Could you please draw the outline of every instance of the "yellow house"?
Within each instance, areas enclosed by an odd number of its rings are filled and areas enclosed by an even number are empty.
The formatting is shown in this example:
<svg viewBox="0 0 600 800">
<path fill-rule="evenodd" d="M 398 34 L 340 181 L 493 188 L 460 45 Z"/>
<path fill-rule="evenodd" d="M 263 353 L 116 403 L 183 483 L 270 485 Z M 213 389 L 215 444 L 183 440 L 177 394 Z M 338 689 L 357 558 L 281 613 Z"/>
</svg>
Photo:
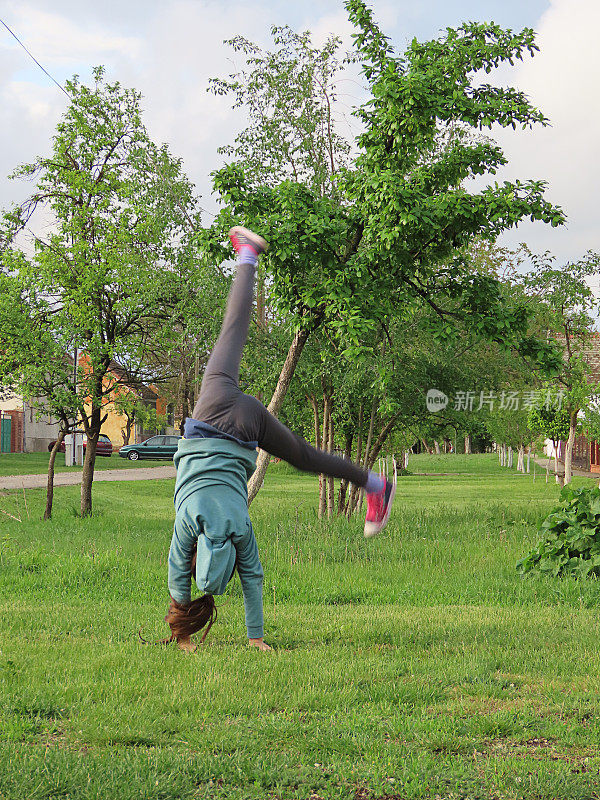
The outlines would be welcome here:
<svg viewBox="0 0 600 800">
<path fill-rule="evenodd" d="M 144 430 L 140 424 L 136 422 L 132 426 L 126 415 L 117 408 L 115 402 L 119 398 L 126 396 L 136 399 L 156 411 L 157 415 L 166 419 L 166 426 L 161 430 L 167 433 L 176 433 L 175 429 L 171 430 L 173 420 L 169 418 L 169 408 L 166 400 L 155 387 L 128 381 L 127 372 L 115 362 L 112 362 L 103 383 L 103 388 L 106 393 L 102 403 L 102 414 L 107 417 L 102 426 L 102 434 L 107 435 L 111 441 L 115 450 L 127 443 L 129 422 L 129 444 L 138 443 L 160 431 L 154 430 Z M 83 353 L 79 358 L 79 364 L 85 370 L 88 358 Z M 87 412 L 91 411 L 91 403 L 86 403 L 85 407 Z"/>
</svg>

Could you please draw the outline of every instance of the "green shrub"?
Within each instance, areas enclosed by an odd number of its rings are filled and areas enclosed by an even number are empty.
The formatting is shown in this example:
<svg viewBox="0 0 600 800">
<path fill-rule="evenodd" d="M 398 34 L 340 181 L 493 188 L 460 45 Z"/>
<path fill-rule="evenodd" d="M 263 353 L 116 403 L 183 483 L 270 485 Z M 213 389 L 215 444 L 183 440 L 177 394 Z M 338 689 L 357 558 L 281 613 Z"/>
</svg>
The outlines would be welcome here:
<svg viewBox="0 0 600 800">
<path fill-rule="evenodd" d="M 517 563 L 516 568 L 522 574 L 535 570 L 555 576 L 568 575 L 583 577 L 600 575 L 600 488 L 572 488 L 569 484 L 561 491 L 559 504 L 542 523 L 541 532 L 544 537 L 532 551 Z"/>
</svg>

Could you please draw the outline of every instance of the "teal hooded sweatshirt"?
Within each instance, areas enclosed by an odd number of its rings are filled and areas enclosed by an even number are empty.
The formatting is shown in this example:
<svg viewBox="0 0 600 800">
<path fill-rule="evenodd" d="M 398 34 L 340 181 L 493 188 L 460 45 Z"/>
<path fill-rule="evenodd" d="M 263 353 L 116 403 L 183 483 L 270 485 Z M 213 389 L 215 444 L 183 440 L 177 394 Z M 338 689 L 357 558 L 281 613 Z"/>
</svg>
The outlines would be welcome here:
<svg viewBox="0 0 600 800">
<path fill-rule="evenodd" d="M 228 439 L 214 438 L 192 438 L 180 440 L 174 460 L 177 471 L 174 501 L 176 513 L 173 535 L 168 560 L 168 585 L 171 596 L 177 603 L 188 604 L 191 600 L 191 562 L 194 544 L 198 544 L 195 577 L 197 586 L 202 593 L 214 595 L 223 594 L 237 567 L 243 591 L 246 623 L 249 639 L 263 637 L 263 613 L 262 600 L 263 572 L 259 557 L 257 544 L 248 513 L 247 481 L 255 469 L 257 452 Z"/>
</svg>

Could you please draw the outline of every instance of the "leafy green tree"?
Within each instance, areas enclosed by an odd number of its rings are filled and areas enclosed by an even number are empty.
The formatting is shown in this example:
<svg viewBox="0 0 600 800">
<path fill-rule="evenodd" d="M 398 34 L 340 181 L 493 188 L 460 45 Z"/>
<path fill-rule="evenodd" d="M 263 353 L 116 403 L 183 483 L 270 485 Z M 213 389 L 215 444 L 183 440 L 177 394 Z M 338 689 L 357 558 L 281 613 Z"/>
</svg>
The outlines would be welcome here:
<svg viewBox="0 0 600 800">
<path fill-rule="evenodd" d="M 531 446 L 539 434 L 529 426 L 530 415 L 528 408 L 512 408 L 496 409 L 487 416 L 485 424 L 490 436 L 499 446 L 508 446 L 518 452 L 517 470 L 525 472 L 524 457 L 525 449 Z M 508 465 L 501 462 L 502 467 Z"/>
<path fill-rule="evenodd" d="M 0 383 L 8 385 L 30 402 L 42 409 L 59 422 L 59 432 L 49 457 L 46 499 L 44 519 L 50 519 L 52 515 L 55 459 L 66 434 L 77 426 L 85 412 L 83 398 L 78 394 L 74 379 L 73 362 L 67 355 L 66 340 L 53 334 L 51 315 L 44 300 L 39 303 L 36 295 L 23 289 L 15 275 L 0 273 L 0 376 Z"/>
<path fill-rule="evenodd" d="M 528 427 L 534 433 L 552 441 L 554 450 L 555 466 L 555 474 L 558 482 L 558 446 L 560 441 L 564 441 L 568 439 L 571 426 L 571 415 L 568 407 L 552 388 L 548 387 L 546 391 L 538 404 L 530 410 L 528 418 Z"/>
<path fill-rule="evenodd" d="M 143 430 L 156 432 L 163 428 L 166 422 L 166 416 L 158 414 L 156 408 L 147 404 L 132 391 L 122 390 L 115 400 L 114 403 L 115 410 L 125 418 L 125 426 L 122 430 L 123 444 L 125 445 L 129 444 L 131 433 L 135 426 L 139 425 Z"/>
<path fill-rule="evenodd" d="M 475 75 L 536 50 L 533 31 L 528 29 L 516 34 L 493 25 L 469 24 L 447 32 L 441 39 L 423 43 L 412 41 L 403 56 L 396 56 L 362 0 L 348 0 L 346 7 L 355 26 L 355 55 L 369 84 L 370 98 L 357 112 L 364 130 L 356 139 L 357 156 L 342 170 L 323 156 L 326 146 L 314 154 L 314 168 L 294 171 L 288 157 L 308 146 L 305 110 L 324 107 L 310 98 L 323 97 L 322 84 L 298 81 L 298 52 L 306 48 L 308 40 L 288 37 L 273 58 L 245 42 L 241 45 L 251 57 L 248 75 L 220 83 L 222 92 L 234 91 L 236 107 L 243 106 L 252 123 L 230 152 L 236 159 L 214 175 L 214 186 L 224 206 L 204 240 L 216 257 L 215 244 L 234 220 L 259 228 L 272 243 L 264 261 L 271 300 L 278 312 L 294 326 L 296 333 L 269 408 L 277 414 L 307 338 L 319 328 L 340 342 L 342 351 L 351 358 L 359 358 L 370 335 L 395 308 L 426 304 L 438 315 L 437 333 L 441 338 L 459 322 L 468 324 L 480 337 L 514 344 L 518 351 L 533 357 L 546 352 L 545 343 L 527 335 L 527 309 L 505 301 L 497 278 L 472 272 L 466 247 L 477 238 L 491 240 L 526 217 L 559 226 L 564 220 L 561 210 L 545 201 L 543 181 L 520 181 L 492 184 L 477 192 L 465 189 L 465 182 L 473 176 L 492 175 L 507 161 L 497 144 L 470 135 L 494 124 L 525 127 L 548 123 L 522 92 L 475 83 Z M 278 155 L 265 160 L 269 169 L 260 170 L 267 132 Z M 249 494 L 252 499 L 260 484 L 267 459 L 262 458 Z M 327 69 L 331 87 L 335 85 L 335 68 Z M 336 177 L 322 178 L 332 163 Z M 285 125 L 280 124 L 285 107 Z"/>
<path fill-rule="evenodd" d="M 563 358 L 556 372 L 556 382 L 563 392 L 562 404 L 568 417 L 569 422 L 566 434 L 558 439 L 566 441 L 564 459 L 566 484 L 570 483 L 572 476 L 572 459 L 573 447 L 577 432 L 580 413 L 592 405 L 598 393 L 600 384 L 591 372 L 590 355 L 597 345 L 597 339 L 595 319 L 598 311 L 598 302 L 589 285 L 589 278 L 597 273 L 600 258 L 597 254 L 590 251 L 578 262 L 571 262 L 559 267 L 555 266 L 555 258 L 548 253 L 538 256 L 526 250 L 535 267 L 523 280 L 524 288 L 533 296 L 542 299 L 548 333 L 563 348 Z"/>
<path fill-rule="evenodd" d="M 235 108 L 243 109 L 248 123 L 232 144 L 219 147 L 219 152 L 238 163 L 242 163 L 255 181 L 276 187 L 285 178 L 307 185 L 318 196 L 340 196 L 337 175 L 349 165 L 350 144 L 337 130 L 334 110 L 337 97 L 337 78 L 344 66 L 339 54 L 341 39 L 331 35 L 322 47 L 313 46 L 309 32 L 297 33 L 287 26 L 271 28 L 274 50 L 266 51 L 239 35 L 225 42 L 245 58 L 245 67 L 225 79 L 211 78 L 211 91 L 218 95 L 233 95 Z"/>
<path fill-rule="evenodd" d="M 65 85 L 72 101 L 58 124 L 50 155 L 17 169 L 14 176 L 33 180 L 36 188 L 26 201 L 5 216 L 3 271 L 17 276 L 25 300 L 32 298 L 25 318 L 36 330 L 48 324 L 58 348 L 65 353 L 75 346 L 84 354 L 85 368 L 78 370 L 78 394 L 89 402 L 81 418 L 87 437 L 81 492 L 81 514 L 92 513 L 92 488 L 97 442 L 105 416 L 102 405 L 121 382 L 110 370 L 113 359 L 124 366 L 130 379 L 148 383 L 154 376 L 149 357 L 169 330 L 173 304 L 184 302 L 187 287 L 194 284 L 189 263 L 181 257 L 182 242 L 189 233 L 189 220 L 196 208 L 191 184 L 182 173 L 180 161 L 171 156 L 166 146 L 159 147 L 151 141 L 141 119 L 140 96 L 136 91 L 105 81 L 102 67 L 94 71 L 95 84 L 89 88 L 74 78 Z M 14 243 L 15 233 L 23 230 L 29 217 L 38 207 L 51 216 L 54 225 L 34 237 L 34 254 L 27 259 Z"/>
</svg>

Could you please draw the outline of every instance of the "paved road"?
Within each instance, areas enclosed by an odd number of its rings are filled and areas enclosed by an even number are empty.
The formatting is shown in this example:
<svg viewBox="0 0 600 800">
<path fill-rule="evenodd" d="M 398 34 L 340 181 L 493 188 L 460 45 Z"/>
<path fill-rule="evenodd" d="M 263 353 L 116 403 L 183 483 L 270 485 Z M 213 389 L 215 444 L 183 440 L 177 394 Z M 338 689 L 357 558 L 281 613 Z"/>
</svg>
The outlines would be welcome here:
<svg viewBox="0 0 600 800">
<path fill-rule="evenodd" d="M 127 469 L 118 469 L 96 470 L 94 477 L 94 482 L 109 481 L 131 481 L 164 479 L 175 478 L 176 473 L 174 465 L 166 465 L 159 467 L 154 467 Z M 0 476 L 0 490 L 39 488 L 44 488 L 47 483 L 47 474 L 42 474 L 30 475 Z M 76 485 L 81 483 L 81 472 L 59 472 L 55 474 L 54 486 L 69 485 Z"/>
<path fill-rule="evenodd" d="M 600 474 L 576 468 L 572 468 L 572 476 L 584 477 L 599 480 L 600 480 Z M 545 470 L 546 470 L 548 463 L 548 457 L 540 458 L 536 457 L 535 460 L 537 464 Z M 559 460 L 558 465 L 558 472 L 559 476 L 564 476 L 564 463 Z M 549 472 L 550 476 L 554 476 L 554 469 L 555 463 L 553 457 L 550 462 Z M 516 463 L 516 457 L 515 459 L 515 465 Z"/>
</svg>

